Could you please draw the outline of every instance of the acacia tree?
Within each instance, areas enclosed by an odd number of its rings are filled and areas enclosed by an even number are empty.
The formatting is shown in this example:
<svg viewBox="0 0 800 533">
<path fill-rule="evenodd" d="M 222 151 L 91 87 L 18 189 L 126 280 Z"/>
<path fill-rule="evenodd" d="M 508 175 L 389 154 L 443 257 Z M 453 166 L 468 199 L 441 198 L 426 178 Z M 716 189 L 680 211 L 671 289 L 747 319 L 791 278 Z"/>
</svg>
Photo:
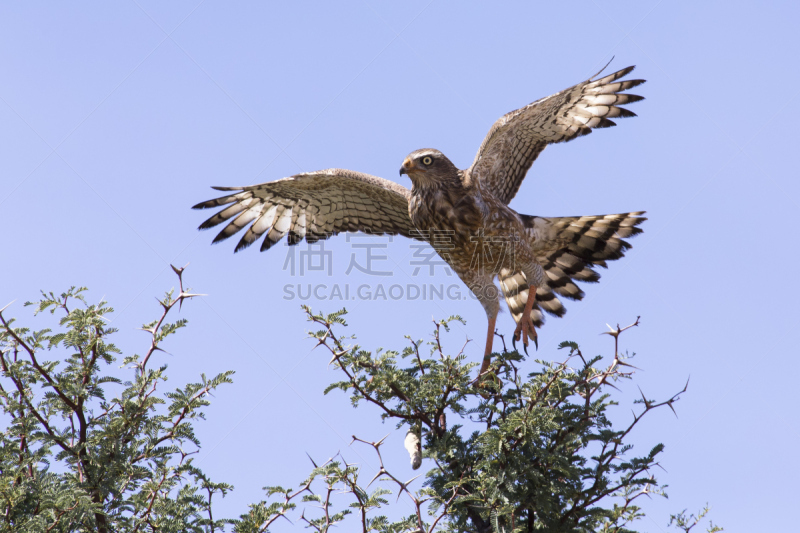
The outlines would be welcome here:
<svg viewBox="0 0 800 533">
<path fill-rule="evenodd" d="M 615 383 L 634 377 L 628 355 L 619 351 L 619 335 L 639 322 L 611 331 L 616 346 L 610 364 L 600 366 L 601 356 L 586 358 L 574 342 L 561 343 L 567 354 L 560 362 L 540 362 L 538 371 L 524 375 L 520 370 L 524 357 L 513 350 L 496 354 L 488 373 L 477 381 L 462 349 L 452 355 L 443 347 L 448 324 L 459 317 L 435 322 L 431 341 L 411 340 L 401 351 L 366 351 L 343 336 L 345 310 L 325 316 L 304 308 L 317 330 L 309 335 L 329 351 L 342 379 L 326 389 L 344 391 L 356 407 L 365 402 L 379 407 L 382 417 L 408 428 L 406 443 L 415 469 L 425 455 L 435 467 L 422 477 L 404 481 L 386 469 L 381 455 L 384 440 L 353 438 L 354 445 L 371 447 L 381 464 L 378 473 L 366 472 L 337 456 L 313 469 L 297 488 L 265 487 L 267 497 L 236 519 L 214 517 L 213 502 L 232 491 L 231 485 L 211 481 L 192 461 L 200 446 L 193 429 L 214 389 L 231 381 L 232 370 L 164 393 L 167 365 L 156 363 L 162 342 L 187 324 L 185 320 L 166 321 L 186 300 L 196 296 L 183 288 L 182 269 L 175 269 L 180 285 L 161 300 L 161 316 L 142 327 L 151 337 L 144 353 L 121 357 L 132 378 L 125 382 L 109 375 L 107 368 L 121 353 L 108 338 L 116 332 L 103 318 L 113 311 L 106 303 L 87 304 L 81 287 L 60 294 L 46 293 L 32 305 L 36 314 L 46 311 L 60 316 L 59 332 L 18 327 L 0 311 L 0 401 L 7 425 L 0 436 L 0 528 L 19 531 L 164 531 L 213 531 L 266 532 L 281 518 L 323 533 L 338 525 L 363 532 L 425 532 L 440 531 L 519 532 L 538 530 L 551 532 L 626 531 L 644 514 L 638 503 L 643 496 L 664 494 L 653 472 L 663 448 L 659 443 L 643 455 L 634 455 L 626 437 L 653 409 L 673 408 L 682 391 L 662 402 L 641 397 L 631 423 L 615 428 L 606 416 Z M 399 520 L 390 520 L 385 514 L 390 492 L 413 502 L 414 513 Z M 671 525 L 687 532 L 703 521 L 707 508 L 695 515 L 680 513 L 671 517 Z M 370 490 L 376 478 L 390 482 Z M 711 523 L 706 531 L 721 531 Z"/>
</svg>

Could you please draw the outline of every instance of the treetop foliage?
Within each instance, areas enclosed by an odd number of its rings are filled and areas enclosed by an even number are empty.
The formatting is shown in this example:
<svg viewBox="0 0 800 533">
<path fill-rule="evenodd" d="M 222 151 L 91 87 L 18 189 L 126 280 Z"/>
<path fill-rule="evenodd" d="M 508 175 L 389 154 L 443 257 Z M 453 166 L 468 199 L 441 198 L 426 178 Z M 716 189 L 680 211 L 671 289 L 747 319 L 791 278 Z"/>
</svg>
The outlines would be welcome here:
<svg viewBox="0 0 800 533">
<path fill-rule="evenodd" d="M 116 333 L 105 317 L 114 311 L 106 302 L 88 304 L 81 286 L 59 294 L 43 292 L 39 301 L 26 303 L 38 314 L 46 311 L 59 317 L 59 330 L 21 328 L 0 309 L 0 404 L 8 424 L 0 436 L 0 529 L 19 531 L 118 531 L 267 532 L 281 519 L 323 533 L 337 526 L 364 532 L 525 532 L 627 532 L 645 513 L 639 505 L 642 496 L 664 495 L 664 487 L 654 475 L 664 447 L 656 443 L 648 452 L 635 454 L 628 435 L 653 410 L 673 407 L 685 389 L 660 402 L 641 395 L 628 426 L 615 427 L 607 417 L 616 387 L 635 376 L 630 354 L 619 352 L 619 336 L 630 327 L 611 329 L 615 352 L 606 365 L 601 356 L 585 357 L 576 343 L 561 343 L 566 355 L 558 362 L 536 361 L 536 371 L 524 373 L 525 356 L 506 349 L 495 355 L 487 374 L 476 377 L 462 345 L 456 353 L 445 348 L 445 335 L 458 316 L 435 322 L 431 340 L 413 340 L 400 350 L 366 350 L 344 335 L 346 310 L 325 315 L 303 308 L 316 331 L 308 333 L 327 352 L 341 377 L 324 392 L 344 391 L 355 408 L 369 403 L 407 432 L 405 443 L 415 470 L 424 459 L 429 471 L 406 481 L 385 468 L 382 454 L 402 453 L 396 443 L 353 436 L 353 446 L 368 446 L 380 461 L 378 473 L 367 473 L 338 454 L 320 465 L 313 461 L 309 475 L 294 488 L 267 485 L 264 498 L 236 519 L 214 517 L 214 503 L 234 490 L 231 485 L 213 481 L 192 463 L 201 445 L 192 425 L 202 419 L 212 391 L 232 381 L 233 370 L 170 390 L 165 388 L 167 365 L 157 363 L 162 343 L 187 325 L 185 320 L 167 321 L 188 299 L 200 296 L 183 289 L 183 269 L 175 268 L 180 287 L 161 298 L 161 316 L 141 327 L 150 337 L 142 354 L 123 355 L 109 338 Z M 670 525 L 687 533 L 704 519 L 707 507 L 696 515 L 673 514 Z M 402 497 L 413 503 L 413 514 L 389 519 L 389 508 Z M 120 357 L 128 382 L 112 376 L 107 368 Z M 711 523 L 708 532 L 722 531 Z"/>
</svg>

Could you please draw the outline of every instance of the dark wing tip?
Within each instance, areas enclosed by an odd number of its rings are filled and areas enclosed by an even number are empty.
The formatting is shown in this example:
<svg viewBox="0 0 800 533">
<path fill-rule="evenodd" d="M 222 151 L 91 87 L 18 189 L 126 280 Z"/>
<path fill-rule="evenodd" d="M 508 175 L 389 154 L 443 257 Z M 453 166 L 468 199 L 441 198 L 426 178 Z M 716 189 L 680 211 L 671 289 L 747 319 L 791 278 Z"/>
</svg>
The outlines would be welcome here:
<svg viewBox="0 0 800 533">
<path fill-rule="evenodd" d="M 625 88 L 622 90 L 627 90 L 634 87 L 638 86 L 646 82 L 648 80 L 642 79 L 636 79 L 632 80 L 625 80 Z"/>
<path fill-rule="evenodd" d="M 277 241 L 273 241 L 269 238 L 268 234 L 264 239 L 260 248 L 259 252 L 264 252 L 268 250 L 280 241 L 280 239 Z"/>
<path fill-rule="evenodd" d="M 201 202 L 193 206 L 192 209 L 202 209 L 218 207 L 224 205 L 231 203 L 237 200 L 238 195 L 234 194 L 232 195 L 228 195 Z M 216 187 L 217 186 L 211 188 L 213 189 L 221 191 L 240 191 L 245 189 L 242 187 Z"/>
<path fill-rule="evenodd" d="M 198 225 L 198 230 L 206 230 L 213 227 L 217 225 L 221 222 L 215 221 L 214 220 L 215 217 L 211 217 L 203 222 L 199 227 Z"/>
<path fill-rule="evenodd" d="M 589 79 L 590 82 L 596 82 L 609 83 L 625 76 L 635 69 L 635 65 L 629 66 L 602 77 L 599 77 L 602 73 L 608 66 L 608 64 L 596 74 Z"/>
<path fill-rule="evenodd" d="M 227 239 L 232 235 L 230 234 L 226 234 L 225 230 L 224 229 L 219 233 L 218 233 L 216 237 L 213 239 L 212 244 L 216 244 L 223 241 Z"/>
<path fill-rule="evenodd" d="M 247 234 L 245 234 L 239 241 L 234 249 L 234 253 L 236 253 L 252 245 L 255 241 L 255 239 L 253 240 L 247 240 Z"/>
<path fill-rule="evenodd" d="M 201 202 L 196 204 L 191 207 L 191 209 L 202 209 L 211 208 L 216 206 L 216 200 L 209 200 L 207 201 Z"/>
<path fill-rule="evenodd" d="M 598 129 L 603 128 L 612 127 L 616 126 L 616 123 L 609 119 L 605 118 L 601 118 L 600 122 L 596 125 L 593 127 Z"/>
<path fill-rule="evenodd" d="M 627 75 L 634 70 L 635 70 L 636 66 L 637 65 L 630 65 L 630 66 L 623 68 L 618 71 L 613 75 L 620 75 L 617 77 L 622 77 Z"/>
</svg>

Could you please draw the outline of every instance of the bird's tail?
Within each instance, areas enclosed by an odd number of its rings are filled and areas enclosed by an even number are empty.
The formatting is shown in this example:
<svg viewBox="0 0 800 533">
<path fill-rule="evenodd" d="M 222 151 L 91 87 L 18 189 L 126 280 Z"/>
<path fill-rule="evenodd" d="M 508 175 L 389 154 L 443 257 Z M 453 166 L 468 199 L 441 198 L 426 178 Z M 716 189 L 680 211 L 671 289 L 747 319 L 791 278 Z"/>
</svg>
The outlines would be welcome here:
<svg viewBox="0 0 800 533">
<path fill-rule="evenodd" d="M 642 232 L 638 226 L 645 221 L 644 212 L 632 212 L 622 214 L 576 217 L 560 217 L 550 218 L 521 215 L 527 231 L 527 237 L 537 259 L 545 272 L 545 284 L 537 289 L 531 320 L 539 328 L 544 322 L 543 311 L 556 316 L 563 316 L 566 311 L 558 296 L 580 301 L 585 294 L 574 281 L 597 282 L 601 276 L 594 269 L 598 266 L 607 268 L 607 261 L 620 259 L 631 245 L 623 239 L 632 237 Z M 499 275 L 500 285 L 510 311 L 516 322 L 521 319 L 529 291 L 526 278 L 522 270 L 503 269 Z"/>
</svg>

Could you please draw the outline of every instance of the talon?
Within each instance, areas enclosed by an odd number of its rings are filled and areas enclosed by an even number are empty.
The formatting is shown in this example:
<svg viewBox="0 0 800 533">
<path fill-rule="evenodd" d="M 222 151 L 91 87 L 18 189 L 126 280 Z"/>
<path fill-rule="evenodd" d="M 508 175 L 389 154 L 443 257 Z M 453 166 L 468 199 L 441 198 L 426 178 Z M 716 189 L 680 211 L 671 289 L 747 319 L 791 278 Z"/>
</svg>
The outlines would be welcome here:
<svg viewBox="0 0 800 533">
<path fill-rule="evenodd" d="M 529 338 L 533 338 L 532 339 L 538 352 L 538 336 L 535 327 L 531 318 L 531 312 L 533 307 L 537 286 L 532 284 L 528 288 L 528 297 L 523 311 L 521 316 L 517 321 L 517 325 L 512 340 L 514 341 L 521 337 L 524 345 L 524 353 L 528 355 L 527 347 L 529 343 Z M 512 344 L 515 350 L 516 348 L 515 344 Z"/>
</svg>

